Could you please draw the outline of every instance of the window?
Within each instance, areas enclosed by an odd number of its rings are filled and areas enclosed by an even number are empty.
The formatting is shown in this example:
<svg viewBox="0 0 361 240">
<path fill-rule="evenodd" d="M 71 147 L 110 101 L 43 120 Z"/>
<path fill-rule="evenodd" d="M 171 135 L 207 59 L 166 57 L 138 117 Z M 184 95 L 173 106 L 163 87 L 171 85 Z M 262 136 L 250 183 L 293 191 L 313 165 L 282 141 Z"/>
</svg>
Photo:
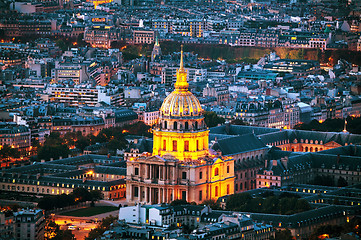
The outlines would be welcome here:
<svg viewBox="0 0 361 240">
<path fill-rule="evenodd" d="M 138 197 L 139 192 L 139 188 L 138 187 L 134 187 L 134 197 Z"/>
<path fill-rule="evenodd" d="M 182 179 L 187 179 L 187 173 L 186 172 L 182 172 Z"/>
<path fill-rule="evenodd" d="M 227 196 L 229 194 L 230 190 L 230 186 L 231 185 L 227 184 Z"/>
<path fill-rule="evenodd" d="M 177 151 L 177 141 L 175 140 L 173 140 L 173 151 Z"/>
<path fill-rule="evenodd" d="M 196 140 L 196 149 L 198 152 L 199 148 L 199 140 Z"/>
<path fill-rule="evenodd" d="M 215 189 L 215 197 L 218 197 L 218 186 L 216 186 Z"/>
<path fill-rule="evenodd" d="M 173 126 L 174 130 L 177 130 L 177 122 L 174 122 Z"/>
<path fill-rule="evenodd" d="M 238 191 L 238 184 L 235 184 L 235 191 Z"/>
<path fill-rule="evenodd" d="M 182 191 L 182 200 L 185 200 L 186 202 L 186 191 Z"/>
<path fill-rule="evenodd" d="M 167 129 L 167 121 L 164 121 L 164 128 Z"/>
<path fill-rule="evenodd" d="M 230 169 L 229 165 L 227 165 L 227 173 L 229 173 Z"/>
<path fill-rule="evenodd" d="M 185 128 L 184 126 L 185 130 L 188 130 L 189 126 L 188 122 L 185 122 Z"/>
<path fill-rule="evenodd" d="M 135 173 L 133 174 L 138 175 L 139 175 L 139 168 L 135 168 Z"/>
<path fill-rule="evenodd" d="M 166 148 L 166 140 L 163 140 L 163 149 L 165 152 Z"/>
<path fill-rule="evenodd" d="M 185 141 L 184 144 L 184 151 L 189 151 L 189 141 Z"/>
<path fill-rule="evenodd" d="M 214 175 L 217 176 L 219 175 L 219 168 L 217 167 L 216 169 L 215 167 L 215 171 Z"/>
<path fill-rule="evenodd" d="M 199 201 L 202 201 L 202 190 L 200 190 L 199 193 Z"/>
<path fill-rule="evenodd" d="M 195 122 L 195 129 L 198 129 L 198 122 Z"/>
<path fill-rule="evenodd" d="M 201 175 L 203 175 L 202 172 L 203 171 L 199 172 L 199 179 L 202 179 L 203 176 Z"/>
</svg>

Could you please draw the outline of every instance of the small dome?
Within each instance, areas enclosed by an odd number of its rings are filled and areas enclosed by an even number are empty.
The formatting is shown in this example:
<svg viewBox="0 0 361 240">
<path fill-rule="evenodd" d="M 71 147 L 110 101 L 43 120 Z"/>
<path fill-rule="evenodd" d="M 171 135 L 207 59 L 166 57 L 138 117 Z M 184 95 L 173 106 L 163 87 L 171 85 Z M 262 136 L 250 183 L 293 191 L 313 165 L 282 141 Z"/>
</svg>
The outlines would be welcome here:
<svg viewBox="0 0 361 240">
<path fill-rule="evenodd" d="M 176 117 L 187 116 L 199 116 L 203 114 L 203 110 L 198 99 L 190 92 L 188 91 L 179 91 L 175 90 L 165 99 L 160 109 L 160 112 L 162 116 Z"/>
</svg>

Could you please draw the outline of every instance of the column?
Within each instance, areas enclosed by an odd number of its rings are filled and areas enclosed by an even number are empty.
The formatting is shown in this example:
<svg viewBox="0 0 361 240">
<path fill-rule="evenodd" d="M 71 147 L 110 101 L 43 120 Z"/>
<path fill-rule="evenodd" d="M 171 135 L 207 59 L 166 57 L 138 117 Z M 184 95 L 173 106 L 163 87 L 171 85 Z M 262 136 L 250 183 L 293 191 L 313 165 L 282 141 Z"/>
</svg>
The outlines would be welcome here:
<svg viewBox="0 0 361 240">
<path fill-rule="evenodd" d="M 145 187 L 145 202 L 149 203 L 148 202 L 148 187 Z"/>
<path fill-rule="evenodd" d="M 158 199 L 157 203 L 161 203 L 161 190 L 162 189 L 158 188 Z"/>
<path fill-rule="evenodd" d="M 149 166 L 150 174 L 149 178 L 152 179 L 153 177 L 153 166 L 151 163 Z"/>
<path fill-rule="evenodd" d="M 147 179 L 148 175 L 148 168 L 146 164 L 142 164 L 144 171 L 145 175 L 144 173 L 143 181 L 145 179 Z"/>
<path fill-rule="evenodd" d="M 129 188 L 130 198 L 132 202 L 133 199 L 133 186 L 131 185 L 130 184 Z"/>
<path fill-rule="evenodd" d="M 167 166 L 163 166 L 163 179 L 164 181 L 167 180 L 166 175 L 167 170 Z"/>
</svg>

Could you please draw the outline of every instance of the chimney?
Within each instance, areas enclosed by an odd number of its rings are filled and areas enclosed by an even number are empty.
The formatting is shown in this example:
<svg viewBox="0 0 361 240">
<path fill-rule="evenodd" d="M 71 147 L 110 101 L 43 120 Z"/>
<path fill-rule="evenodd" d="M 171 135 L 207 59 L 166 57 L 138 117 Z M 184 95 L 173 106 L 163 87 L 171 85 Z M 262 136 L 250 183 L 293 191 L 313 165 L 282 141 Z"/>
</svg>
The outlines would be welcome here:
<svg viewBox="0 0 361 240">
<path fill-rule="evenodd" d="M 68 154 L 68 158 L 71 158 L 71 154 Z"/>
<path fill-rule="evenodd" d="M 50 158 L 50 161 L 53 161 L 53 158 Z"/>
<path fill-rule="evenodd" d="M 285 168 L 286 169 L 288 169 L 287 165 L 288 163 L 288 156 L 283 157 L 285 158 L 281 158 L 281 161 L 283 165 Z"/>
<path fill-rule="evenodd" d="M 138 143 L 138 139 L 134 139 L 134 144 L 137 144 Z"/>
<path fill-rule="evenodd" d="M 59 156 L 59 160 L 63 158 L 62 156 Z"/>
<path fill-rule="evenodd" d="M 39 179 L 41 175 L 39 172 L 36 176 L 37 179 Z"/>
<path fill-rule="evenodd" d="M 230 122 L 227 122 L 225 125 L 225 130 L 228 135 L 230 131 Z"/>
<path fill-rule="evenodd" d="M 277 166 L 278 163 L 277 160 L 272 160 L 272 164 L 273 166 Z"/>
<path fill-rule="evenodd" d="M 41 159 L 41 163 L 44 163 L 46 161 L 43 159 Z"/>
</svg>

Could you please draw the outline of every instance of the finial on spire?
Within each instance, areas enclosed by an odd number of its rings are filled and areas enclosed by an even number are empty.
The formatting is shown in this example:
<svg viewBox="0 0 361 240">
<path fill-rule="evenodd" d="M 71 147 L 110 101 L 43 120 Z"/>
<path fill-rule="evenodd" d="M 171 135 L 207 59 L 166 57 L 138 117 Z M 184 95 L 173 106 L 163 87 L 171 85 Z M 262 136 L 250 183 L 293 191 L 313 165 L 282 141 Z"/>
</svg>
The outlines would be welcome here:
<svg viewBox="0 0 361 240">
<path fill-rule="evenodd" d="M 187 91 L 189 85 L 187 81 L 187 73 L 184 67 L 183 58 L 183 45 L 181 45 L 181 52 L 180 67 L 178 71 L 177 72 L 177 80 L 175 84 L 175 89 L 179 91 Z"/>
<path fill-rule="evenodd" d="M 184 68 L 183 57 L 183 45 L 181 45 L 181 53 L 180 66 L 179 70 L 180 72 L 184 72 Z"/>
</svg>

